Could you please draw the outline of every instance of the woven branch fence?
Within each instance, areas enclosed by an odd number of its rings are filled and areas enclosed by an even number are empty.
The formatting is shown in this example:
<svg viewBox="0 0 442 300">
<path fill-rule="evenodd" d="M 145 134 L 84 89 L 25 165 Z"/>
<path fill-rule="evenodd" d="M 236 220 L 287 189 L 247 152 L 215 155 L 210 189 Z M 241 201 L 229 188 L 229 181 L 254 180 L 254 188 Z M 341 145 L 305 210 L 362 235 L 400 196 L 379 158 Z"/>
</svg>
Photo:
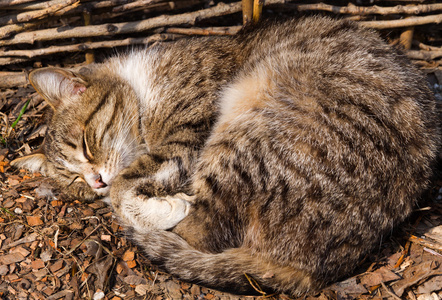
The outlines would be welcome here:
<svg viewBox="0 0 442 300">
<path fill-rule="evenodd" d="M 54 62 L 56 57 L 64 65 L 63 61 L 68 57 L 72 66 L 93 63 L 96 59 L 97 49 L 112 49 L 116 47 L 130 47 L 134 45 L 149 45 L 157 42 L 175 40 L 191 35 L 232 35 L 239 31 L 243 24 L 256 22 L 262 15 L 274 17 L 307 14 L 324 14 L 354 20 L 365 26 L 381 31 L 391 44 L 399 45 L 411 59 L 421 66 L 439 66 L 442 61 L 442 3 L 420 0 L 385 1 L 367 0 L 345 1 L 302 1 L 280 0 L 244 0 L 240 2 L 215 2 L 211 0 L 108 0 L 101 1 L 81 0 L 54 0 L 46 1 L 24 0 L 0 0 L 0 88 L 9 88 L 28 84 L 25 71 L 44 65 L 49 61 Z"/>
</svg>

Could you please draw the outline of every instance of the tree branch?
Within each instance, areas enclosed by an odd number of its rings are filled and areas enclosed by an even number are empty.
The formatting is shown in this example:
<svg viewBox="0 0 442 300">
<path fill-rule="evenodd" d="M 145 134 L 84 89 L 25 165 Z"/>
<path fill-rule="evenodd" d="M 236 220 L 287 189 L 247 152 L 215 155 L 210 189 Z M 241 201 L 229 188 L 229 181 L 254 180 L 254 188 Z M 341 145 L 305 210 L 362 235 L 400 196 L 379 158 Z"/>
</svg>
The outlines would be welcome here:
<svg viewBox="0 0 442 300">
<path fill-rule="evenodd" d="M 409 14 L 407 15 L 417 14 L 428 13 L 433 11 L 442 10 L 442 3 L 429 4 L 425 4 L 409 6 L 399 5 L 392 7 L 381 7 L 376 5 L 372 6 L 364 7 L 356 6 L 350 3 L 345 7 L 331 5 L 323 3 L 318 3 L 316 4 L 294 4 L 290 6 L 295 8 L 300 11 L 312 11 L 310 10 L 319 11 L 326 11 L 331 12 L 337 14 L 354 14 L 361 15 L 378 14 L 382 15 L 397 14 Z"/>
<path fill-rule="evenodd" d="M 21 57 L 32 58 L 40 56 L 50 55 L 65 52 L 72 52 L 83 51 L 101 48 L 111 48 L 139 44 L 151 44 L 158 41 L 173 40 L 177 38 L 177 36 L 172 34 L 157 34 L 144 38 L 129 38 L 122 40 L 105 41 L 95 42 L 90 42 L 78 44 L 62 46 L 52 46 L 47 48 L 31 50 L 16 50 L 4 51 L 0 52 L 0 57 Z"/>
<path fill-rule="evenodd" d="M 409 27 L 413 26 L 429 24 L 434 23 L 438 24 L 442 22 L 442 13 L 437 15 L 432 15 L 420 17 L 411 17 L 403 19 L 395 20 L 367 21 L 363 21 L 359 22 L 362 26 L 369 27 L 375 29 L 384 29 L 404 27 Z"/>
<path fill-rule="evenodd" d="M 43 41 L 67 38 L 93 37 L 107 35 L 125 34 L 129 33 L 140 32 L 159 27 L 186 24 L 193 25 L 197 20 L 230 14 L 241 11 L 241 3 L 238 2 L 229 4 L 220 3 L 214 7 L 197 11 L 175 15 L 164 15 L 140 21 L 111 24 L 106 24 L 90 26 L 82 26 L 70 28 L 57 28 L 47 29 L 31 32 L 25 32 L 17 34 L 12 38 L 8 40 L 0 40 L 0 46 L 10 45 L 23 43 L 28 44 L 32 44 L 36 41 Z M 273 0 L 282 2 L 284 0 Z"/>
</svg>

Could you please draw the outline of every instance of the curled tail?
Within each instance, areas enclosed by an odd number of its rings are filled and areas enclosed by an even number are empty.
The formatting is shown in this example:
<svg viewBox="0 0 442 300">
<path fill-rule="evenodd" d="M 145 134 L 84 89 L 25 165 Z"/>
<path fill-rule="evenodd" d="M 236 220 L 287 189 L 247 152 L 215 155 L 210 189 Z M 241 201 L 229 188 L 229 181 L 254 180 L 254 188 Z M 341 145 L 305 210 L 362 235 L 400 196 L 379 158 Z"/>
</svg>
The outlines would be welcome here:
<svg viewBox="0 0 442 300">
<path fill-rule="evenodd" d="M 262 258 L 258 255 L 251 256 L 250 250 L 244 247 L 228 249 L 219 253 L 210 253 L 202 252 L 192 247 L 183 239 L 174 233 L 167 231 L 153 231 L 146 233 L 134 233 L 133 238 L 143 249 L 153 261 L 159 262 L 165 267 L 167 271 L 183 280 L 218 289 L 244 294 L 256 292 L 257 287 L 252 287 L 251 281 L 258 283 L 259 287 L 265 291 L 269 289 L 278 292 L 287 292 L 293 295 L 303 294 L 318 287 L 312 278 L 304 272 L 289 266 L 280 266 Z"/>
</svg>

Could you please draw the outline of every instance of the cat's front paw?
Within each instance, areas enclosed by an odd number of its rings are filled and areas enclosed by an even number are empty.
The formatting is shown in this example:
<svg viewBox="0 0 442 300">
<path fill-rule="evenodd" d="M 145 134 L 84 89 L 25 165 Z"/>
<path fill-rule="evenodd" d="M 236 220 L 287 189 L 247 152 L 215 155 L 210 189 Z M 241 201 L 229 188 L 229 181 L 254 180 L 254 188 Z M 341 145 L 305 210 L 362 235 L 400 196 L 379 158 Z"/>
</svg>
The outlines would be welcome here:
<svg viewBox="0 0 442 300">
<path fill-rule="evenodd" d="M 66 187 L 60 187 L 62 194 L 66 195 L 68 198 L 84 200 L 85 201 L 90 202 L 100 198 L 100 196 L 96 194 L 88 184 L 84 182 L 80 181 L 77 181 L 73 183 Z"/>
<path fill-rule="evenodd" d="M 139 233 L 155 230 L 167 230 L 174 227 L 189 214 L 191 207 L 191 203 L 192 197 L 185 194 L 180 193 L 173 196 L 169 195 L 162 197 L 148 197 L 138 194 L 132 189 L 121 191 L 115 191 L 112 187 L 111 192 L 111 205 L 125 227 L 126 226 L 131 227 Z"/>
</svg>

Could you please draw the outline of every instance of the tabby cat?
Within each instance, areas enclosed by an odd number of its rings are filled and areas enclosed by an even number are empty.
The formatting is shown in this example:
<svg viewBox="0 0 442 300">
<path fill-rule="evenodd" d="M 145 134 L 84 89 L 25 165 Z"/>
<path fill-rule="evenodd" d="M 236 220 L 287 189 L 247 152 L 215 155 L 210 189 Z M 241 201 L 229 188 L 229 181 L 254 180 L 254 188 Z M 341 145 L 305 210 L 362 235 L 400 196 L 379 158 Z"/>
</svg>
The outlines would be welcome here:
<svg viewBox="0 0 442 300">
<path fill-rule="evenodd" d="M 233 37 L 196 38 L 155 45 L 148 49 L 114 57 L 88 72 L 77 73 L 57 68 L 38 69 L 30 74 L 30 82 L 52 107 L 54 111 L 41 152 L 15 160 L 14 165 L 40 171 L 57 179 L 61 185 L 87 199 L 102 197 L 109 202 L 134 239 L 150 258 L 181 279 L 220 289 L 227 289 L 242 293 L 253 291 L 246 276 L 257 281 L 263 289 L 297 295 L 316 290 L 351 272 L 363 256 L 379 244 L 383 237 L 408 216 L 428 183 L 439 143 L 439 134 L 434 99 L 423 76 L 402 55 L 381 41 L 377 34 L 348 21 L 338 21 L 322 17 L 307 17 L 283 22 L 271 22 Z"/>
</svg>

